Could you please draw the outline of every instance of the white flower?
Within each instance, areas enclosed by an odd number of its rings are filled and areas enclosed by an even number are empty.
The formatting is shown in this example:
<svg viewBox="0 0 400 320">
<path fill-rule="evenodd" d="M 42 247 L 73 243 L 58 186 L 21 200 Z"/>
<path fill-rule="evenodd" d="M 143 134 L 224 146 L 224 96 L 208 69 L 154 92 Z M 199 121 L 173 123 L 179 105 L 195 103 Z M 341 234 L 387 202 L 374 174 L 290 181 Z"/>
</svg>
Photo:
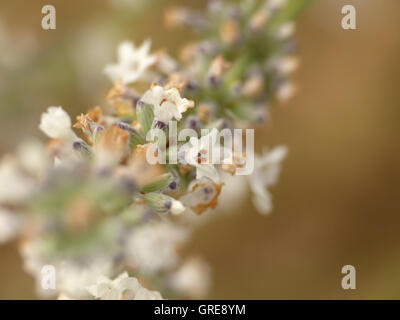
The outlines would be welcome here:
<svg viewBox="0 0 400 320">
<path fill-rule="evenodd" d="M 182 113 L 183 113 L 188 109 L 194 107 L 194 102 L 185 98 L 181 98 L 180 94 L 178 89 L 173 88 L 166 90 L 162 87 L 158 85 L 153 85 L 150 90 L 145 93 L 141 99 L 142 102 L 153 105 L 154 109 L 154 116 L 156 121 L 160 121 L 166 123 L 174 118 L 179 121 L 182 117 Z"/>
<path fill-rule="evenodd" d="M 279 40 L 284 40 L 290 37 L 294 34 L 295 30 L 295 24 L 292 22 L 287 22 L 283 24 L 276 30 L 275 35 Z"/>
<path fill-rule="evenodd" d="M 0 244 L 8 241 L 13 239 L 16 235 L 21 225 L 21 220 L 19 216 L 18 216 L 14 213 L 4 209 L 3 210 L 0 206 Z"/>
<path fill-rule="evenodd" d="M 139 48 L 135 48 L 134 43 L 126 41 L 121 43 L 118 48 L 118 63 L 116 64 L 106 66 L 104 71 L 109 77 L 113 81 L 121 79 L 124 84 L 129 84 L 137 81 L 144 80 L 148 77 L 148 68 L 155 63 L 157 57 L 149 54 L 151 44 L 151 40 L 146 40 Z"/>
<path fill-rule="evenodd" d="M 186 240 L 188 235 L 186 229 L 164 222 L 156 222 L 154 223 L 141 226 L 133 230 L 131 235 L 128 237 L 125 252 L 128 263 L 131 267 L 136 268 L 142 273 L 151 275 L 161 270 L 164 270 L 175 266 L 179 262 L 179 257 L 176 250 L 176 246 L 182 243 Z"/>
<path fill-rule="evenodd" d="M 221 172 L 221 179 L 224 184 L 224 186 L 221 191 L 221 195 L 219 197 L 219 204 L 217 208 L 218 212 L 230 214 L 237 212 L 238 210 L 243 204 L 248 197 L 249 193 L 249 190 L 247 182 L 247 177 L 244 175 L 233 175 L 229 173 L 225 172 Z"/>
<path fill-rule="evenodd" d="M 124 272 L 115 279 L 111 280 L 106 277 L 100 277 L 95 285 L 89 286 L 87 289 L 91 295 L 98 299 L 105 300 L 120 300 L 124 299 L 129 300 L 162 300 L 160 293 L 156 291 L 151 291 L 141 286 L 139 282 L 136 278 L 128 276 L 127 272 Z"/>
<path fill-rule="evenodd" d="M 68 114 L 61 106 L 57 107 L 52 106 L 47 109 L 47 112 L 42 113 L 41 120 L 39 127 L 48 137 L 55 139 L 60 139 L 66 142 L 69 142 L 78 139 L 73 131 L 71 127 L 71 119 Z"/>
<path fill-rule="evenodd" d="M 226 148 L 222 147 L 218 140 L 218 129 L 213 128 L 209 134 L 203 136 L 199 139 L 192 137 L 189 142 L 181 147 L 179 151 L 179 156 L 180 160 L 187 164 L 192 165 L 196 167 L 196 179 L 201 179 L 202 177 L 206 177 L 212 180 L 216 183 L 219 183 L 219 175 L 217 170 L 214 166 L 214 164 L 220 164 L 226 160 L 231 159 L 232 155 L 231 151 Z"/>
<path fill-rule="evenodd" d="M 41 240 L 33 240 L 24 243 L 20 249 L 21 254 L 23 258 L 24 266 L 25 271 L 33 276 L 36 281 L 36 289 L 41 296 L 47 296 L 59 293 L 63 296 L 67 296 L 71 299 L 84 299 L 89 297 L 86 287 L 95 283 L 100 276 L 107 276 L 111 275 L 112 268 L 113 264 L 112 257 L 101 255 L 89 256 L 84 261 L 62 260 L 49 261 L 46 257 L 45 250 L 45 246 Z M 42 278 L 41 270 L 43 266 L 48 264 L 53 265 L 56 269 L 56 291 L 52 290 L 44 290 L 41 284 Z"/>
<path fill-rule="evenodd" d="M 286 0 L 270 0 L 266 2 L 266 4 L 267 8 L 271 10 L 278 10 L 285 6 L 286 5 L 288 1 Z"/>
<path fill-rule="evenodd" d="M 178 215 L 182 213 L 185 209 L 184 205 L 179 201 L 177 200 L 172 200 L 172 203 L 170 211 L 173 215 Z"/>
<path fill-rule="evenodd" d="M 196 258 L 192 258 L 187 261 L 175 272 L 169 277 L 168 282 L 170 287 L 175 291 L 181 295 L 186 296 L 192 299 L 199 299 L 204 298 L 207 294 L 209 290 L 210 286 L 210 268 L 205 262 L 200 259 Z"/>
<path fill-rule="evenodd" d="M 296 85 L 289 81 L 284 81 L 278 88 L 276 94 L 277 97 L 280 102 L 285 102 L 289 100 L 295 95 L 296 91 Z"/>
<path fill-rule="evenodd" d="M 262 156 L 255 155 L 255 167 L 253 173 L 249 177 L 249 182 L 253 195 L 253 204 L 260 213 L 265 214 L 269 213 L 272 209 L 272 205 L 271 196 L 267 189 L 267 188 L 276 184 L 279 176 L 281 166 L 281 162 L 286 156 L 288 152 L 286 146 L 279 146 L 268 152 L 264 152 Z"/>
<path fill-rule="evenodd" d="M 35 184 L 34 180 L 24 174 L 13 157 L 5 157 L 0 163 L 0 203 L 12 203 L 25 200 L 32 194 L 35 189 Z"/>
<path fill-rule="evenodd" d="M 59 262 L 54 264 L 57 271 L 57 290 L 72 298 L 77 299 L 87 298 L 88 294 L 85 288 L 96 282 L 99 277 L 111 275 L 113 264 L 112 258 L 110 257 L 101 255 L 101 256 L 88 257 L 88 260 L 81 264 L 76 263 L 68 260 Z"/>
<path fill-rule="evenodd" d="M 36 140 L 30 140 L 22 143 L 18 148 L 17 153 L 19 162 L 24 169 L 31 174 L 36 176 L 40 176 L 48 168 L 50 164 L 50 160 L 46 152 L 45 147 L 42 143 Z"/>
</svg>

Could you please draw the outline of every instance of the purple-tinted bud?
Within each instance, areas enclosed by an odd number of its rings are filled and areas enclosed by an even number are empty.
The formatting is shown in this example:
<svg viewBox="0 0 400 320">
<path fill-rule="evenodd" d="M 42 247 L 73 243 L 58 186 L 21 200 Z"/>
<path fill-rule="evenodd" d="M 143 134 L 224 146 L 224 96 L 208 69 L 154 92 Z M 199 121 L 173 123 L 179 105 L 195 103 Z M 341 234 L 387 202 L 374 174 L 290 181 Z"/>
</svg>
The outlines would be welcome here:
<svg viewBox="0 0 400 320">
<path fill-rule="evenodd" d="M 155 127 L 163 130 L 167 128 L 168 125 L 165 123 L 161 121 L 157 120 L 154 125 Z"/>
<path fill-rule="evenodd" d="M 232 129 L 232 125 L 228 120 L 224 119 L 223 118 L 221 125 L 221 129 Z"/>
<path fill-rule="evenodd" d="M 117 125 L 120 129 L 125 130 L 129 130 L 129 125 L 121 121 L 117 123 Z"/>
<path fill-rule="evenodd" d="M 215 87 L 219 87 L 221 84 L 221 77 L 213 76 L 215 75 L 210 75 L 208 78 L 208 80 L 211 86 Z"/>
<path fill-rule="evenodd" d="M 122 184 L 125 189 L 130 193 L 132 193 L 136 191 L 137 189 L 137 184 L 131 179 L 126 178 L 122 178 L 121 181 Z"/>
<path fill-rule="evenodd" d="M 82 148 L 83 147 L 81 142 L 77 141 L 73 143 L 73 148 L 78 151 L 80 151 Z"/>
<path fill-rule="evenodd" d="M 284 52 L 289 54 L 293 54 L 298 52 L 299 50 L 299 46 L 298 42 L 292 39 L 288 41 L 283 45 Z"/>
<path fill-rule="evenodd" d="M 197 91 L 199 88 L 199 84 L 195 81 L 191 80 L 190 79 L 186 85 L 185 89 L 192 92 L 195 91 Z"/>
<path fill-rule="evenodd" d="M 73 149 L 80 153 L 81 155 L 85 156 L 89 156 L 91 152 L 89 146 L 83 141 L 77 141 L 73 143 Z"/>
<path fill-rule="evenodd" d="M 263 124 L 267 122 L 268 118 L 268 114 L 267 110 L 263 108 L 259 108 L 257 111 L 256 120 L 258 124 Z"/>
<path fill-rule="evenodd" d="M 200 130 L 201 128 L 201 124 L 200 119 L 193 115 L 190 115 L 186 120 L 186 126 L 189 128 L 196 130 Z"/>
<path fill-rule="evenodd" d="M 236 19 L 240 19 L 242 15 L 242 13 L 240 9 L 241 8 L 235 7 L 233 7 L 228 10 L 228 16 L 231 18 Z"/>
<path fill-rule="evenodd" d="M 170 189 L 172 190 L 176 190 L 178 186 L 178 185 L 177 181 L 173 181 L 169 186 Z"/>
<path fill-rule="evenodd" d="M 165 202 L 165 207 L 168 211 L 169 210 L 172 208 L 172 202 L 173 201 L 169 200 Z"/>
<path fill-rule="evenodd" d="M 217 13 L 221 11 L 222 10 L 222 6 L 223 2 L 220 0 L 210 0 L 208 3 L 208 10 L 213 13 Z"/>
</svg>

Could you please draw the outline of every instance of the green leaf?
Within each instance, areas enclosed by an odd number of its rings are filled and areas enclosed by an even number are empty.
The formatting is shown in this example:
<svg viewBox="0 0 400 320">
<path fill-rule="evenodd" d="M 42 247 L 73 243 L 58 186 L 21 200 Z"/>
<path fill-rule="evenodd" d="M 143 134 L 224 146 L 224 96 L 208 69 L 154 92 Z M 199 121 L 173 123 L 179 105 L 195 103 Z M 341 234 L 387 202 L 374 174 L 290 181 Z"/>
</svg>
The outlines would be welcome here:
<svg viewBox="0 0 400 320">
<path fill-rule="evenodd" d="M 154 117 L 154 113 L 151 105 L 142 103 L 137 104 L 137 117 L 140 124 L 141 128 L 146 135 L 151 128 L 153 123 Z"/>
<path fill-rule="evenodd" d="M 141 133 L 130 125 L 126 123 L 122 123 L 122 122 L 118 124 L 120 128 L 129 132 L 130 134 L 130 147 L 133 148 L 137 146 L 139 144 L 145 144 L 145 138 L 142 133 Z"/>
<path fill-rule="evenodd" d="M 144 186 L 141 190 L 143 192 L 147 192 L 145 193 L 152 192 L 153 192 L 161 190 L 167 187 L 172 183 L 173 179 L 173 177 L 171 173 L 168 173 L 161 175 L 158 179 Z"/>
</svg>

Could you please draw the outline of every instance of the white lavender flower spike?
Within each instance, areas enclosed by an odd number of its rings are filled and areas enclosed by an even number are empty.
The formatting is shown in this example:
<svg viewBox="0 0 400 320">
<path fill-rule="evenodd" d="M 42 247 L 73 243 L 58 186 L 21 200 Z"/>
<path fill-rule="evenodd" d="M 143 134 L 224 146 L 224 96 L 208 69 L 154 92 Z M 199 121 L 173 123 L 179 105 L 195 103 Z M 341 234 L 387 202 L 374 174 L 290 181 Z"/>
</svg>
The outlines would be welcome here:
<svg viewBox="0 0 400 320">
<path fill-rule="evenodd" d="M 167 11 L 166 22 L 168 27 L 186 26 L 198 32 L 198 42 L 189 42 L 175 58 L 164 51 L 150 54 L 150 39 L 137 48 L 131 41 L 119 44 L 117 63 L 107 65 L 104 71 L 114 84 L 107 96 L 108 107 L 97 106 L 78 116 L 75 125 L 63 107 L 50 107 L 41 116 L 39 129 L 50 138 L 47 144 L 39 142 L 19 147 L 17 156 L 6 156 L 0 162 L 0 242 L 22 237 L 20 248 L 25 269 L 37 281 L 38 295 L 63 299 L 121 299 L 204 298 L 210 289 L 210 266 L 197 258 L 183 259 L 180 254 L 195 226 L 220 212 L 210 212 L 219 207 L 221 191 L 226 212 L 235 209 L 251 189 L 254 205 L 263 215 L 271 211 L 272 203 L 269 188 L 277 183 L 282 161 L 286 156 L 288 148 L 281 146 L 255 157 L 254 170 L 250 176 L 240 175 L 253 158 L 253 150 L 242 152 L 242 148 L 255 144 L 252 140 L 231 146 L 223 133 L 231 133 L 240 128 L 252 129 L 263 124 L 269 109 L 278 101 L 285 101 L 295 93 L 290 74 L 299 66 L 292 39 L 296 18 L 310 0 L 215 1 L 203 12 L 178 7 Z M 49 292 L 41 289 L 41 267 L 50 265 L 57 269 L 56 289 Z M 72 129 L 81 130 L 77 135 Z"/>
</svg>

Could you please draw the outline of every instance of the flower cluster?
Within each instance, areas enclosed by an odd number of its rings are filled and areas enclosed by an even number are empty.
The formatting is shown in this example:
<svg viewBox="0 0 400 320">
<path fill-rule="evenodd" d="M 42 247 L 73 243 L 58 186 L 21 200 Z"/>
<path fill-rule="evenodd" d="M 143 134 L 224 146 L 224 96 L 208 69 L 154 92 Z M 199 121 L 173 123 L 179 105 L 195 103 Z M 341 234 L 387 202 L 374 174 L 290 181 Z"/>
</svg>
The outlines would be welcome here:
<svg viewBox="0 0 400 320">
<path fill-rule="evenodd" d="M 263 1 L 211 1 L 206 12 L 195 12 L 188 9 L 174 8 L 167 11 L 165 18 L 168 27 L 188 26 L 201 34 L 201 41 L 187 44 L 175 60 L 164 51 L 152 53 L 149 39 L 137 48 L 132 42 L 123 42 L 118 49 L 117 62 L 105 67 L 105 73 L 114 84 L 107 96 L 110 108 L 95 107 L 78 116 L 75 123 L 62 107 L 49 107 L 42 116 L 39 127 L 50 139 L 46 146 L 36 141 L 21 145 L 16 155 L 5 157 L 0 164 L 0 242 L 19 236 L 26 270 L 38 279 L 38 289 L 44 294 L 49 293 L 40 288 L 41 267 L 52 264 L 57 271 L 56 293 L 63 299 L 154 299 L 182 297 L 201 298 L 206 294 L 210 284 L 210 268 L 198 257 L 180 258 L 179 249 L 190 239 L 191 229 L 187 216 L 207 215 L 217 206 L 228 173 L 235 180 L 235 174 L 250 156 L 234 150 L 229 155 L 234 161 L 226 164 L 223 156 L 217 166 L 203 160 L 222 142 L 212 140 L 211 134 L 216 130 L 239 128 L 252 128 L 266 122 L 269 105 L 277 100 L 287 100 L 295 90 L 289 76 L 298 64 L 293 37 L 295 18 L 308 0 L 268 0 Z M 272 206 L 268 188 L 276 183 L 281 163 L 287 152 L 286 147 L 279 147 L 255 157 L 255 171 L 248 179 L 255 207 L 262 213 L 268 213 Z M 191 138 L 184 142 L 160 141 L 149 133 L 154 129 L 169 132 L 171 120 L 177 121 L 177 132 L 190 128 L 201 134 L 202 129 L 211 129 L 210 134 Z M 163 152 L 174 151 L 180 161 L 175 164 L 148 163 L 147 154 Z"/>
</svg>

